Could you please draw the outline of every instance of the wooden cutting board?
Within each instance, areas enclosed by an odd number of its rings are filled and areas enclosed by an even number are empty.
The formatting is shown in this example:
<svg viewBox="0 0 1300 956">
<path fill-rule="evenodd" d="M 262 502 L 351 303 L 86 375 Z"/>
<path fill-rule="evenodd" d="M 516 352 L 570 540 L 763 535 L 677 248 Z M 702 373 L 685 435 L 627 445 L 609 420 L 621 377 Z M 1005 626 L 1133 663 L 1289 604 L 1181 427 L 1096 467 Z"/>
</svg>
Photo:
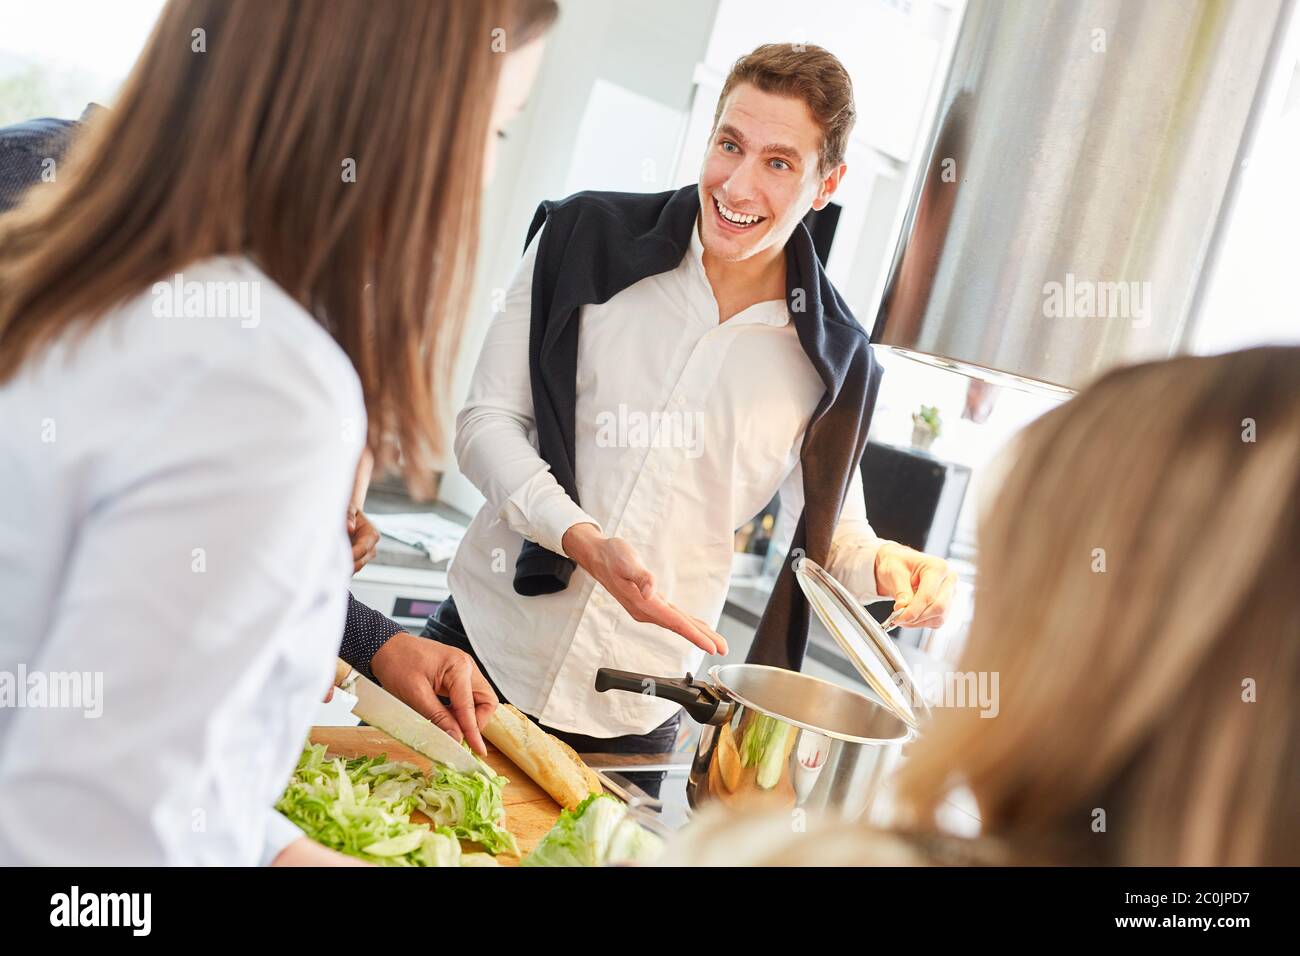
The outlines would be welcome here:
<svg viewBox="0 0 1300 956">
<path fill-rule="evenodd" d="M 559 805 L 511 761 L 490 745 L 486 761 L 493 769 L 510 780 L 503 790 L 507 828 L 514 834 L 522 855 L 529 854 L 555 822 L 561 810 Z M 310 735 L 311 744 L 325 744 L 329 755 L 348 758 L 386 754 L 391 759 L 409 762 L 427 772 L 432 764 L 430 760 L 400 743 L 379 729 L 371 727 L 314 726 Z M 503 866 L 518 865 L 518 860 L 504 855 L 497 859 Z"/>
</svg>

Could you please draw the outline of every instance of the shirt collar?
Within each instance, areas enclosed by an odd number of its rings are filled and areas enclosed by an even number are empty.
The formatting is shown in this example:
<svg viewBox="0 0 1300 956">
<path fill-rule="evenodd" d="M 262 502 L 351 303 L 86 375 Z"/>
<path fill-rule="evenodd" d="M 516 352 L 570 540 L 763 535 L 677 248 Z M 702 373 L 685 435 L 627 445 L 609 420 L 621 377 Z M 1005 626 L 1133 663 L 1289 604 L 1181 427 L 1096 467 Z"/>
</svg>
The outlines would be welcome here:
<svg viewBox="0 0 1300 956">
<path fill-rule="evenodd" d="M 790 317 L 787 302 L 783 299 L 759 302 L 728 320 L 726 324 L 763 324 L 776 327 L 789 325 Z M 712 301 L 713 293 L 702 261 L 703 247 L 699 235 L 700 222 L 698 216 L 691 230 L 690 247 L 684 261 L 697 282 L 701 284 L 705 292 Z"/>
</svg>

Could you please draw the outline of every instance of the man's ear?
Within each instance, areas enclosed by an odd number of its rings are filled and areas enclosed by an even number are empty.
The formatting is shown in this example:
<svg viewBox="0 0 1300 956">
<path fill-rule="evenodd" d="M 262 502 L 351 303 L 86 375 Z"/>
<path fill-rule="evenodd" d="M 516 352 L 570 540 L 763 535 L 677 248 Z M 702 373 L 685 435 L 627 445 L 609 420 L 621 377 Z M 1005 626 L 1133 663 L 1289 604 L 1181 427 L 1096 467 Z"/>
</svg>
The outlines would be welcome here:
<svg viewBox="0 0 1300 956">
<path fill-rule="evenodd" d="M 818 193 L 812 204 L 812 208 L 819 211 L 827 205 L 847 172 L 847 167 L 846 163 L 841 163 L 827 174 L 820 183 Z"/>
</svg>

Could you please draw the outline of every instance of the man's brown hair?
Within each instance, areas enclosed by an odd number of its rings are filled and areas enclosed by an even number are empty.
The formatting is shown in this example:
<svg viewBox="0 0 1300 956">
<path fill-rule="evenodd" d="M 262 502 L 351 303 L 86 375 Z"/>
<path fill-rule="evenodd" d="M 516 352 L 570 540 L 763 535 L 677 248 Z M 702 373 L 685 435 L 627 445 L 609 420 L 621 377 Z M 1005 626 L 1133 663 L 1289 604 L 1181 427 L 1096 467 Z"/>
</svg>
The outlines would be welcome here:
<svg viewBox="0 0 1300 956">
<path fill-rule="evenodd" d="M 796 98 L 805 103 L 822 130 L 823 138 L 820 153 L 820 172 L 824 174 L 843 162 L 849 137 L 856 119 L 851 77 L 837 57 L 821 47 L 809 44 L 764 44 L 737 60 L 733 65 L 720 94 L 714 121 L 716 127 L 729 94 L 740 84 L 749 83 L 765 93 Z"/>
<path fill-rule="evenodd" d="M 64 333 L 85 331 L 119 304 L 196 260 L 226 254 L 245 254 L 327 329 L 353 362 L 361 381 L 369 420 L 368 444 L 383 468 L 400 448 L 407 485 L 424 493 L 443 440 L 440 409 L 458 343 L 475 257 L 485 141 L 504 54 L 543 34 L 557 15 L 555 0 L 394 0 L 381 8 L 345 0 L 293 4 L 246 0 L 171 0 L 113 108 L 87 124 L 54 184 L 31 190 L 17 209 L 0 218 L 0 385 Z M 196 29 L 204 29 L 205 49 L 193 48 Z M 357 173 L 348 180 L 341 174 L 348 159 Z"/>
</svg>

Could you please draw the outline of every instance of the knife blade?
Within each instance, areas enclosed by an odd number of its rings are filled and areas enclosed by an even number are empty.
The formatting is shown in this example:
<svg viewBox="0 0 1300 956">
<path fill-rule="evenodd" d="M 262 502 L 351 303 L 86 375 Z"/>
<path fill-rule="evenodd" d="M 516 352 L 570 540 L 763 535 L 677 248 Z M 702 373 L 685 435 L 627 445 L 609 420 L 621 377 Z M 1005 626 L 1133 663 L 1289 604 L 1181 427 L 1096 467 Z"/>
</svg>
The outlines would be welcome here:
<svg viewBox="0 0 1300 956">
<path fill-rule="evenodd" d="M 335 686 L 355 696 L 358 702 L 352 707 L 352 713 L 368 724 L 387 733 L 399 742 L 436 762 L 444 764 L 464 773 L 491 772 L 478 758 L 444 731 L 403 702 L 340 660 L 336 676 Z"/>
</svg>

